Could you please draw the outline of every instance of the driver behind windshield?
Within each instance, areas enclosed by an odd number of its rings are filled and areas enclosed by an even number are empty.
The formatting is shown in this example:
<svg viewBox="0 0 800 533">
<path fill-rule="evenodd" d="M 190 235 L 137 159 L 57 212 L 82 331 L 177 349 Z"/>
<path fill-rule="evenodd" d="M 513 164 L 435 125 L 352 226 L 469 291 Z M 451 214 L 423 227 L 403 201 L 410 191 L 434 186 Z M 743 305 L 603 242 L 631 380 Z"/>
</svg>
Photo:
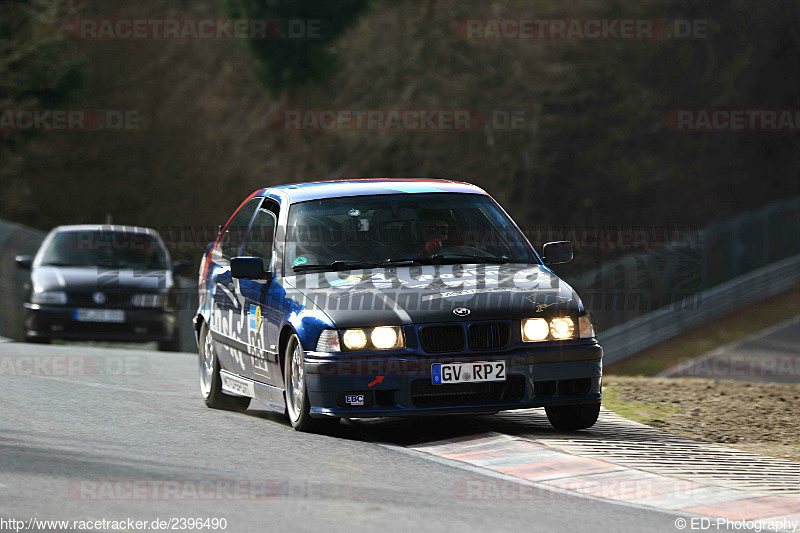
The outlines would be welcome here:
<svg viewBox="0 0 800 533">
<path fill-rule="evenodd" d="M 414 256 L 415 259 L 430 257 L 438 253 L 448 245 L 448 240 L 450 236 L 450 227 L 447 221 L 439 219 L 431 219 L 423 221 L 423 236 L 425 240 L 424 247 L 417 252 Z"/>
</svg>

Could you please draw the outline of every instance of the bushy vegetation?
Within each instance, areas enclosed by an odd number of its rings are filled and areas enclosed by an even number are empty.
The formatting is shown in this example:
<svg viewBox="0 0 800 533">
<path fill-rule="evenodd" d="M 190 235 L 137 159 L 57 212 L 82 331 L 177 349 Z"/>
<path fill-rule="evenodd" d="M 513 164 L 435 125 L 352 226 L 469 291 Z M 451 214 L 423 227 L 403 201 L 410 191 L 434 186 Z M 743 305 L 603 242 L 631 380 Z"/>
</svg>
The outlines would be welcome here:
<svg viewBox="0 0 800 533">
<path fill-rule="evenodd" d="M 109 212 L 116 222 L 152 225 L 222 223 L 245 195 L 265 185 L 339 177 L 388 176 L 457 178 L 482 185 L 523 224 L 670 224 L 703 225 L 776 198 L 797 194 L 800 145 L 797 132 L 676 132 L 665 126 L 665 115 L 672 109 L 720 108 L 757 109 L 799 108 L 800 8 L 793 0 L 713 0 L 701 3 L 685 0 L 556 2 L 552 0 L 488 2 L 429 0 L 366 2 L 293 2 L 245 0 L 147 0 L 131 3 L 115 0 L 86 0 L 72 13 L 58 0 L 19 0 L 3 3 L 0 19 L 0 97 L 4 108 L 28 106 L 135 110 L 141 118 L 137 130 L 22 134 L 3 131 L 0 171 L 4 185 L 0 216 L 44 229 L 56 224 L 103 221 Z M 337 21 L 336 37 L 317 47 L 282 55 L 287 42 L 183 41 L 76 41 L 66 36 L 65 23 L 74 17 L 253 17 L 260 11 L 273 16 L 317 16 Z M 709 19 L 708 38 L 692 40 L 610 41 L 465 40 L 453 27 L 460 18 L 584 18 L 593 17 Z M 282 110 L 294 108 L 343 110 L 468 109 L 484 114 L 523 111 L 520 128 L 455 131 L 286 130 L 279 125 Z M 312 58 L 319 68 L 298 69 L 301 57 Z M 320 3 L 327 7 L 320 15 L 313 10 Z"/>
</svg>

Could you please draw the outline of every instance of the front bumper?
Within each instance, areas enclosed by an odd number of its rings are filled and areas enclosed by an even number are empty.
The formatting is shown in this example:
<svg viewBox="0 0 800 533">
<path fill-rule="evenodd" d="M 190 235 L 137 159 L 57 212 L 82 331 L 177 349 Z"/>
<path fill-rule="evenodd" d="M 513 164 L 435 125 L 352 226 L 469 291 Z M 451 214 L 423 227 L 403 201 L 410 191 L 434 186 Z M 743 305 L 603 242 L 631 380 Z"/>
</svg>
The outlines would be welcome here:
<svg viewBox="0 0 800 533">
<path fill-rule="evenodd" d="M 325 354 L 305 352 L 306 385 L 311 407 L 311 414 L 316 416 L 369 417 L 494 412 L 513 409 L 598 402 L 601 398 L 602 347 L 593 340 L 579 344 L 553 346 L 502 353 L 470 353 L 442 356 L 408 354 L 380 357 L 376 356 L 354 357 L 350 354 Z M 431 365 L 435 363 L 458 362 L 466 363 L 478 361 L 505 361 L 507 379 L 503 382 L 432 385 L 431 380 Z M 364 406 L 346 405 L 345 395 L 364 395 Z"/>
<path fill-rule="evenodd" d="M 76 307 L 66 306 L 48 306 L 25 303 L 24 308 L 26 337 L 44 339 L 93 340 L 132 342 L 167 341 L 175 338 L 177 320 L 175 311 L 167 309 L 124 309 L 125 321 L 120 323 L 96 322 L 83 322 L 75 319 Z"/>
</svg>

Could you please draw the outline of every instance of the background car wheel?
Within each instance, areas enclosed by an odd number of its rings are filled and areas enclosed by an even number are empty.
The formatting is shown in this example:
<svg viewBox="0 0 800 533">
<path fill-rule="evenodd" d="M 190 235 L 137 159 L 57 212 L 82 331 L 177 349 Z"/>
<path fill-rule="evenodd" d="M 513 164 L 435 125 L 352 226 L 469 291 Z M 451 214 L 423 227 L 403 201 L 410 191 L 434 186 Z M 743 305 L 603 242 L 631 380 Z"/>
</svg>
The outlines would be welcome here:
<svg viewBox="0 0 800 533">
<path fill-rule="evenodd" d="M 302 347 L 296 334 L 293 334 L 288 341 L 285 352 L 284 365 L 285 390 L 286 410 L 292 426 L 295 430 L 307 432 L 324 430 L 339 423 L 339 418 L 311 418 L 310 413 L 310 404 L 306 389 L 304 365 L 303 363 L 304 355 Z"/>
<path fill-rule="evenodd" d="M 557 429 L 567 431 L 571 431 L 588 428 L 594 425 L 598 419 L 600 408 L 600 402 L 595 403 L 575 405 L 546 407 L 545 409 L 547 416 L 552 426 Z"/>
<path fill-rule="evenodd" d="M 26 335 L 24 339 L 25 343 L 42 344 L 51 344 L 51 339 L 49 338 L 44 338 L 36 336 L 30 336 Z"/>
<path fill-rule="evenodd" d="M 173 338 L 165 341 L 158 341 L 158 351 L 179 352 L 181 347 L 180 344 L 180 338 L 176 330 L 176 333 Z"/>
<path fill-rule="evenodd" d="M 246 397 L 228 395 L 223 393 L 221 387 L 220 367 L 213 341 L 207 326 L 203 324 L 201 331 L 201 340 L 199 350 L 199 371 L 201 393 L 207 406 L 211 408 L 238 411 L 244 411 L 249 406 L 250 398 Z"/>
</svg>

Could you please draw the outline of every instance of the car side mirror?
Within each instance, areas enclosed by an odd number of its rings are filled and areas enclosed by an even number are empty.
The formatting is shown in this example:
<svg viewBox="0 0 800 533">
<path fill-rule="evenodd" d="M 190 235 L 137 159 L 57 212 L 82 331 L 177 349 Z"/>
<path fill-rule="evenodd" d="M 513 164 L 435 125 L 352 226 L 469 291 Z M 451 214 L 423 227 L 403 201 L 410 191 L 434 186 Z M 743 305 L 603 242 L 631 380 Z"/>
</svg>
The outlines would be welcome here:
<svg viewBox="0 0 800 533">
<path fill-rule="evenodd" d="M 26 270 L 31 270 L 33 261 L 33 257 L 25 255 L 19 255 L 14 258 L 18 268 Z"/>
<path fill-rule="evenodd" d="M 182 260 L 176 261 L 172 263 L 172 268 L 173 274 L 179 276 L 189 274 L 191 268 L 191 264 L 187 261 Z"/>
<path fill-rule="evenodd" d="M 572 243 L 569 241 L 557 241 L 555 242 L 546 243 L 543 247 L 543 259 L 545 264 L 557 264 L 566 263 L 572 261 L 574 256 Z"/>
<path fill-rule="evenodd" d="M 232 278 L 259 280 L 264 279 L 270 279 L 271 273 L 265 271 L 263 260 L 258 257 L 233 257 L 230 262 L 230 269 Z"/>
</svg>

